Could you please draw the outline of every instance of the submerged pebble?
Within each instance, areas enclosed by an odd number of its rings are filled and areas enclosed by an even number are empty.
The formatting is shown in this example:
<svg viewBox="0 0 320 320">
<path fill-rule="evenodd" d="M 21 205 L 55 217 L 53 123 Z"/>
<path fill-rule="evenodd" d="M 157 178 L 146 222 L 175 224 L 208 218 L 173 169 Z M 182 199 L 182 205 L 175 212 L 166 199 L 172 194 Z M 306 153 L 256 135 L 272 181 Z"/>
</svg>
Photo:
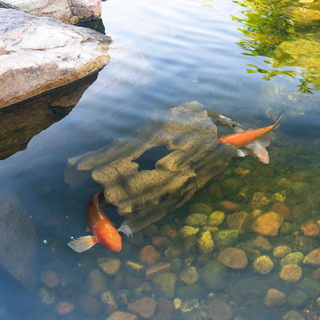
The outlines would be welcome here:
<svg viewBox="0 0 320 320">
<path fill-rule="evenodd" d="M 225 249 L 219 254 L 218 259 L 221 263 L 230 268 L 235 269 L 245 269 L 248 263 L 248 260 L 244 251 L 240 249 L 230 247 Z"/>
<path fill-rule="evenodd" d="M 41 277 L 41 281 L 45 284 L 47 288 L 53 288 L 57 286 L 58 286 L 59 282 L 59 276 L 56 272 L 52 271 L 47 271 L 43 273 Z"/>
<path fill-rule="evenodd" d="M 60 315 L 65 315 L 71 312 L 72 312 L 75 307 L 76 306 L 72 303 L 66 301 L 62 301 L 58 303 L 55 308 L 56 312 Z"/>
<path fill-rule="evenodd" d="M 303 264 L 312 265 L 310 266 L 316 267 L 320 267 L 320 249 L 316 249 L 314 250 L 305 256 L 303 260 Z"/>
<path fill-rule="evenodd" d="M 299 313 L 295 310 L 290 310 L 283 318 L 282 320 L 305 320 L 305 318 Z"/>
<path fill-rule="evenodd" d="M 141 264 L 133 261 L 127 261 L 126 263 L 126 267 L 130 270 L 134 271 L 138 273 L 143 271 L 145 269 L 144 265 Z"/>
<path fill-rule="evenodd" d="M 292 216 L 291 211 L 288 207 L 283 204 L 284 203 L 277 202 L 268 210 L 270 212 L 274 212 L 279 214 L 282 215 L 285 221 L 290 221 L 292 220 Z"/>
<path fill-rule="evenodd" d="M 319 233 L 319 228 L 318 224 L 314 221 L 313 220 L 309 220 L 302 224 L 300 228 L 304 235 L 304 236 L 314 238 L 318 237 Z"/>
<path fill-rule="evenodd" d="M 296 264 L 288 264 L 283 266 L 279 274 L 279 277 L 283 280 L 289 282 L 295 282 L 299 281 L 302 275 L 302 270 L 300 266 Z"/>
<path fill-rule="evenodd" d="M 198 246 L 202 253 L 206 254 L 211 253 L 214 249 L 214 242 L 212 238 L 211 233 L 208 231 L 206 231 L 201 233 L 198 239 Z"/>
<path fill-rule="evenodd" d="M 224 221 L 225 217 L 225 213 L 222 211 L 215 211 L 209 215 L 208 220 L 208 225 L 211 226 L 219 227 Z"/>
<path fill-rule="evenodd" d="M 198 281 L 199 277 L 197 269 L 193 266 L 191 266 L 181 271 L 180 276 L 179 275 L 180 280 L 189 285 L 196 283 Z"/>
<path fill-rule="evenodd" d="M 110 291 L 106 291 L 101 295 L 101 299 L 104 306 L 106 310 L 109 314 L 115 312 L 118 308 L 117 304 L 115 300 L 112 292 Z"/>
<path fill-rule="evenodd" d="M 174 273 L 166 272 L 162 272 L 164 273 L 159 273 L 154 276 L 152 280 L 154 284 L 156 289 L 160 295 L 169 298 L 173 298 L 175 294 L 175 287 L 177 278 L 175 274 Z"/>
<path fill-rule="evenodd" d="M 254 209 L 261 209 L 263 207 L 267 206 L 269 204 L 270 200 L 266 198 L 266 197 L 263 193 L 259 192 L 255 192 L 257 193 L 254 193 L 253 197 L 250 202 L 249 205 Z"/>
<path fill-rule="evenodd" d="M 195 227 L 205 226 L 207 223 L 208 218 L 206 214 L 200 213 L 194 213 L 186 218 L 185 223 L 187 225 Z"/>
<path fill-rule="evenodd" d="M 259 257 L 254 261 L 254 262 L 253 266 L 255 270 L 256 271 L 261 274 L 264 275 L 270 273 L 274 266 L 273 262 L 268 256 L 264 255 Z"/>
<path fill-rule="evenodd" d="M 216 247 L 220 249 L 233 246 L 237 243 L 239 236 L 239 231 L 237 230 L 219 230 L 214 234 L 213 239 L 216 246 Z"/>
<path fill-rule="evenodd" d="M 53 303 L 55 301 L 56 297 L 55 293 L 54 292 L 49 290 L 45 288 L 40 288 L 39 291 L 40 298 L 43 303 L 48 305 Z"/>
<path fill-rule="evenodd" d="M 210 214 L 212 211 L 211 207 L 206 204 L 202 203 L 195 203 L 190 206 L 189 210 L 191 214 L 196 213 Z"/>
<path fill-rule="evenodd" d="M 151 279 L 158 273 L 165 272 L 169 272 L 171 269 L 171 264 L 166 262 L 162 262 L 155 264 L 147 269 L 146 272 L 146 279 Z"/>
<path fill-rule="evenodd" d="M 285 294 L 281 292 L 276 289 L 269 289 L 264 299 L 264 304 L 269 307 L 275 307 L 280 306 L 286 303 L 286 301 Z"/>
<path fill-rule="evenodd" d="M 184 238 L 189 237 L 195 235 L 199 232 L 200 229 L 199 228 L 195 228 L 190 226 L 184 226 L 181 230 L 180 228 L 179 234 Z"/>
<path fill-rule="evenodd" d="M 121 263 L 121 262 L 119 259 L 115 258 L 107 257 L 109 258 L 100 258 L 98 261 L 98 265 L 101 270 L 105 273 L 109 275 L 116 275 L 120 267 Z"/>
<path fill-rule="evenodd" d="M 116 311 L 105 320 L 136 320 L 138 318 L 137 315 L 132 314 L 127 312 Z"/>
<path fill-rule="evenodd" d="M 151 265 L 155 264 L 158 259 L 160 258 L 160 254 L 153 246 L 149 245 L 143 247 L 139 253 L 138 257 L 141 264 L 146 264 L 150 266 Z"/>
<path fill-rule="evenodd" d="M 209 305 L 207 309 L 208 314 L 211 320 L 229 320 L 232 318 L 233 314 L 233 313 L 230 307 L 224 302 L 220 300 L 216 299 L 214 299 Z"/>
<path fill-rule="evenodd" d="M 290 253 L 291 253 L 291 248 L 287 246 L 279 246 L 275 248 L 274 248 L 273 252 L 273 256 L 276 258 L 283 258 Z"/>
<path fill-rule="evenodd" d="M 238 212 L 228 215 L 227 220 L 227 222 L 229 229 L 234 230 L 238 230 L 240 234 L 244 234 L 246 230 L 246 222 L 249 216 L 249 215 L 247 212 L 241 211 L 239 212 Z"/>
<path fill-rule="evenodd" d="M 235 203 L 228 201 L 223 201 L 219 203 L 221 204 L 220 205 L 221 209 L 229 213 L 231 213 L 237 211 L 239 209 L 239 205 Z"/>
<path fill-rule="evenodd" d="M 106 290 L 107 286 L 107 280 L 106 278 L 99 269 L 95 269 L 91 271 L 87 279 L 87 285 L 90 295 L 95 296 L 99 295 Z"/>
<path fill-rule="evenodd" d="M 252 226 L 252 229 L 258 234 L 264 236 L 276 236 L 281 225 L 284 219 L 283 216 L 273 212 L 269 212 L 262 215 L 256 219 Z"/>
<path fill-rule="evenodd" d="M 283 266 L 289 264 L 299 264 L 303 261 L 304 257 L 304 255 L 300 252 L 293 252 L 288 254 L 283 258 L 282 258 L 280 262 L 280 266 Z"/>
</svg>

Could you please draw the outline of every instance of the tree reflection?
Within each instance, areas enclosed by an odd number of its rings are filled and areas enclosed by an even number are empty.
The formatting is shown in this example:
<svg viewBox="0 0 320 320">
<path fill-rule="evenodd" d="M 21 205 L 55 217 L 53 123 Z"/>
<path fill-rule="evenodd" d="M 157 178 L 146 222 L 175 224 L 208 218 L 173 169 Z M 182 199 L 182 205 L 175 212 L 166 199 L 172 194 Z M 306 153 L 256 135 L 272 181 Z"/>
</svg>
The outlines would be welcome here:
<svg viewBox="0 0 320 320">
<path fill-rule="evenodd" d="M 305 0 L 300 0 L 299 2 L 288 0 L 277 1 L 265 0 L 240 0 L 242 1 L 233 1 L 246 9 L 240 12 L 244 15 L 240 18 L 232 15 L 232 19 L 242 24 L 243 28 L 238 29 L 246 37 L 236 44 L 244 50 L 243 55 L 256 56 L 263 56 L 271 59 L 263 61 L 267 64 L 265 69 L 251 64 L 248 65 L 247 73 L 261 73 L 264 80 L 268 81 L 273 77 L 281 75 L 285 75 L 299 79 L 300 83 L 297 91 L 304 93 L 312 93 L 312 90 L 320 90 L 320 68 L 315 67 L 315 64 L 320 66 L 320 57 L 318 52 L 320 47 L 319 34 L 319 28 L 320 12 L 315 4 L 309 3 L 305 4 Z M 297 67 L 302 69 L 294 71 L 292 69 Z"/>
</svg>

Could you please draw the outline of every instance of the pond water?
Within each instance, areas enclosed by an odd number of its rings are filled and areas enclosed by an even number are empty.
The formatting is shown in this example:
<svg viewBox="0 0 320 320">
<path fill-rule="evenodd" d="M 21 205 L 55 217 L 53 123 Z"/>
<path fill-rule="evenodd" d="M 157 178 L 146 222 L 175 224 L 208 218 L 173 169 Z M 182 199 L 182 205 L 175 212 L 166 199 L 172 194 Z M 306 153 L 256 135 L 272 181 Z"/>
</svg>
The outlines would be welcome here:
<svg viewBox="0 0 320 320">
<path fill-rule="evenodd" d="M 116 310 L 137 315 L 138 319 L 202 319 L 267 320 L 286 319 L 317 319 L 320 313 L 317 300 L 320 296 L 320 254 L 315 250 L 313 264 L 300 259 L 319 247 L 320 187 L 320 118 L 318 82 L 319 67 L 318 19 L 320 2 L 307 3 L 293 1 L 237 2 L 217 0 L 123 1 L 110 0 L 103 3 L 102 18 L 106 33 L 115 40 L 110 46 L 111 61 L 99 74 L 97 79 L 85 92 L 79 102 L 67 116 L 32 138 L 26 149 L 0 161 L 0 211 L 11 214 L 13 224 L 1 226 L 2 242 L 0 281 L 0 319 L 106 319 Z M 101 148 L 118 138 L 124 137 L 148 122 L 155 109 L 167 110 L 190 101 L 199 101 L 206 109 L 215 110 L 249 128 L 257 128 L 271 125 L 283 109 L 284 113 L 280 128 L 271 133 L 272 142 L 269 147 L 270 163 L 266 166 L 250 156 L 232 159 L 227 169 L 197 193 L 182 207 L 147 229 L 135 234 L 133 240 L 124 239 L 121 253 L 112 253 L 98 244 L 83 254 L 74 253 L 66 244 L 73 237 L 85 235 L 87 204 L 94 193 L 102 188 L 91 180 L 73 187 L 65 183 L 64 174 L 68 158 Z M 279 231 L 275 221 L 283 218 L 268 217 L 259 224 L 264 231 L 253 231 L 251 227 L 267 211 L 275 211 L 285 218 Z M 246 253 L 249 263 L 243 268 L 244 258 L 239 252 L 227 254 L 228 262 L 219 255 L 225 247 L 237 247 Z M 200 229 L 196 235 L 185 238 L 175 235 L 187 224 Z M 160 265 L 156 277 L 146 280 L 145 272 L 152 260 Z M 283 270 L 281 259 L 290 252 L 295 252 L 290 268 Z M 122 220 L 113 209 L 107 208 L 106 213 L 117 226 Z M 143 247 L 153 244 L 160 253 L 140 253 Z M 154 162 L 153 156 L 144 158 L 141 168 L 149 168 Z M 276 229 L 274 234 L 259 238 L 270 224 Z M 153 298 L 141 302 L 140 307 L 128 304 L 145 297 Z M 228 129 L 218 127 L 219 135 L 229 133 Z M 212 221 L 220 217 L 224 218 L 221 224 Z M 202 214 L 193 219 L 187 217 L 195 213 Z M 110 263 L 104 273 L 103 263 Z M 211 237 L 216 245 L 212 252 Z M 219 260 L 233 266 L 225 267 Z M 262 262 L 255 260 L 264 255 Z M 121 261 L 119 270 L 114 266 Z"/>
</svg>

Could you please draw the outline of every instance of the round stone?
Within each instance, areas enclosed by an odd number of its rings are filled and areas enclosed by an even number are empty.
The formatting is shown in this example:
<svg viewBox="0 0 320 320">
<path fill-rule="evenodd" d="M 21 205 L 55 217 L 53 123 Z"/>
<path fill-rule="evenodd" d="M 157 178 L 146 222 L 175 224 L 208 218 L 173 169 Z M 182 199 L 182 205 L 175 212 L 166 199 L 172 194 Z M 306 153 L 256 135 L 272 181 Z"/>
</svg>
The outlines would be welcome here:
<svg viewBox="0 0 320 320">
<path fill-rule="evenodd" d="M 259 273 L 263 275 L 270 273 L 271 270 L 273 269 L 274 265 L 272 261 L 268 256 L 264 255 L 262 256 L 261 256 L 255 260 L 253 265 L 255 270 Z"/>
<path fill-rule="evenodd" d="M 279 277 L 283 280 L 289 282 L 298 282 L 302 275 L 302 270 L 300 266 L 295 264 L 289 264 L 284 266 L 283 266 L 280 272 Z"/>
</svg>

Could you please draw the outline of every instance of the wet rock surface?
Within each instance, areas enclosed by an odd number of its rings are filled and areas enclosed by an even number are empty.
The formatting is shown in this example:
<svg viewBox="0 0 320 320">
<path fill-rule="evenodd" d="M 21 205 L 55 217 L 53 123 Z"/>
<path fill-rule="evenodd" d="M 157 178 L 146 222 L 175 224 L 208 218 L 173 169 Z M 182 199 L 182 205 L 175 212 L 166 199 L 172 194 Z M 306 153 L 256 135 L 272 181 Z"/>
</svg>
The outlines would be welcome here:
<svg viewBox="0 0 320 320">
<path fill-rule="evenodd" d="M 40 18 L 15 10 L 0 8 L 0 40 L 3 44 L 0 59 L 0 79 L 3 84 L 4 91 L 1 96 L 0 107 L 7 105 L 68 83 L 88 75 L 103 68 L 109 61 L 108 49 L 110 38 L 95 31 L 88 29 L 71 26 L 49 18 Z M 20 59 L 22 54 L 25 59 Z"/>
<path fill-rule="evenodd" d="M 49 17 L 67 23 L 75 24 L 81 19 L 86 19 L 86 20 L 99 18 L 101 14 L 101 1 L 97 0 L 74 0 L 70 1 L 64 0 L 57 0 L 53 2 L 48 1 L 44 0 L 28 1 L 20 0 L 0 0 L 0 8 L 8 8 L 23 11 L 29 14 L 37 16 Z"/>
</svg>

